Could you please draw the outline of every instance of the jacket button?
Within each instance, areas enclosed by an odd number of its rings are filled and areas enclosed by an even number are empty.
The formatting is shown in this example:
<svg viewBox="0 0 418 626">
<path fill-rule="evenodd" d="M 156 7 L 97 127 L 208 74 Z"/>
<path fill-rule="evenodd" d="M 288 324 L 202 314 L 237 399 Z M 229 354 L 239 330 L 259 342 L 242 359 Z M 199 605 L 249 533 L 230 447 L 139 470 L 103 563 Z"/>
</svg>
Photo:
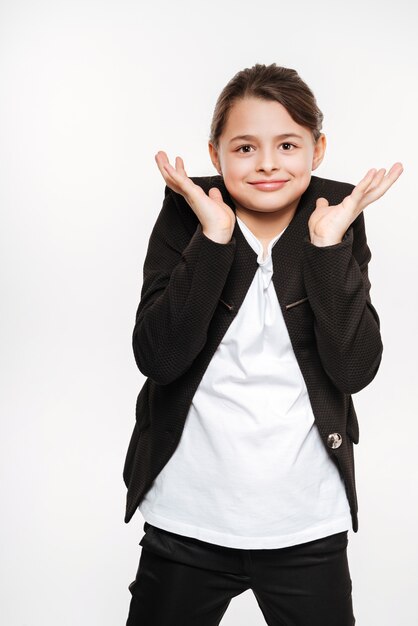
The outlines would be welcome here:
<svg viewBox="0 0 418 626">
<path fill-rule="evenodd" d="M 338 433 L 332 433 L 328 435 L 327 441 L 327 445 L 331 448 L 335 449 L 340 447 L 342 443 L 342 436 Z"/>
</svg>

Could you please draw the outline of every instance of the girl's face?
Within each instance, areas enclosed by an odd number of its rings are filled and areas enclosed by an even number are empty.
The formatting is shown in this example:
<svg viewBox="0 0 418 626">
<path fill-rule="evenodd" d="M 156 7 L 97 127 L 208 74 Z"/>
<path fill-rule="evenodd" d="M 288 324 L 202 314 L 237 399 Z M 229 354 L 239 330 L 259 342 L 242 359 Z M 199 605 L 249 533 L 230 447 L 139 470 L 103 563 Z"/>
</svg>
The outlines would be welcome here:
<svg viewBox="0 0 418 626">
<path fill-rule="evenodd" d="M 237 101 L 231 108 L 227 122 L 219 141 L 218 152 L 210 142 L 209 150 L 212 161 L 219 174 L 223 176 L 226 187 L 236 204 L 236 208 L 244 211 L 272 212 L 277 211 L 294 212 L 301 196 L 310 183 L 311 171 L 317 168 L 323 159 L 326 145 L 325 135 L 321 134 L 315 145 L 311 130 L 300 125 L 293 120 L 284 106 L 277 102 L 251 97 Z M 258 181 L 287 181 L 277 189 L 263 188 L 252 184 Z"/>
</svg>

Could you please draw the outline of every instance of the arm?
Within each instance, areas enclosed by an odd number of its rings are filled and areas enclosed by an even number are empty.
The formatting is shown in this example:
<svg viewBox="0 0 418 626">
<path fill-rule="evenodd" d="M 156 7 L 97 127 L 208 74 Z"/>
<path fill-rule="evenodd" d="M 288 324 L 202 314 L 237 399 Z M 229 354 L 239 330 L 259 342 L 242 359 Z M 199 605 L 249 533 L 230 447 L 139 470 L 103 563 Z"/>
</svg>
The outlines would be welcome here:
<svg viewBox="0 0 418 626">
<path fill-rule="evenodd" d="M 368 276 L 368 265 L 371 255 L 367 242 L 364 223 L 364 216 L 361 212 L 348 229 L 341 242 L 332 245 L 320 247 L 313 244 L 307 236 L 304 242 L 303 270 L 306 290 L 315 317 L 314 326 L 318 350 L 324 369 L 337 388 L 348 394 L 358 392 L 372 381 L 378 371 L 383 351 L 378 314 L 370 301 L 370 282 Z"/>
<path fill-rule="evenodd" d="M 306 288 L 315 317 L 314 328 L 320 358 L 324 368 L 330 378 L 341 391 L 348 394 L 357 392 L 369 384 L 376 374 L 380 363 L 383 350 L 380 334 L 379 319 L 370 299 L 370 285 L 367 268 L 371 255 L 366 238 L 363 213 L 364 208 L 381 197 L 399 177 L 403 170 L 402 163 L 396 162 L 387 173 L 384 167 L 379 170 L 372 168 L 355 187 L 350 184 L 351 192 L 338 204 L 330 206 L 328 200 L 322 197 L 317 199 L 315 208 L 308 221 L 310 239 L 304 240 L 304 275 Z"/>
<path fill-rule="evenodd" d="M 234 236 L 228 243 L 218 243 L 206 236 L 199 221 L 192 238 L 185 227 L 180 206 L 186 200 L 166 186 L 162 208 L 151 233 L 143 270 L 143 284 L 133 332 L 132 343 L 135 358 L 139 371 L 159 384 L 169 384 L 185 372 L 205 345 L 208 327 L 216 308 L 234 257 L 236 244 Z"/>
</svg>

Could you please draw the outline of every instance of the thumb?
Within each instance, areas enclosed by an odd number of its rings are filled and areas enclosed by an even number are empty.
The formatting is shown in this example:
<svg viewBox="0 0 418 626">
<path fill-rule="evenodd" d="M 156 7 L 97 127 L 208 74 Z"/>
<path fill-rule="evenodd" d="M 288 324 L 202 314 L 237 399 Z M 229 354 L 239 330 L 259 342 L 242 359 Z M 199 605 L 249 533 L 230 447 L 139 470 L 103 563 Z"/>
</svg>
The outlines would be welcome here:
<svg viewBox="0 0 418 626">
<path fill-rule="evenodd" d="M 219 203 L 220 201 L 221 203 L 223 202 L 223 198 L 220 190 L 216 187 L 212 187 L 211 189 L 210 187 L 208 194 L 211 199 Z"/>
<path fill-rule="evenodd" d="M 323 197 L 321 197 L 316 200 L 316 207 L 319 208 L 325 207 L 329 206 L 329 203 L 327 199 Z"/>
</svg>

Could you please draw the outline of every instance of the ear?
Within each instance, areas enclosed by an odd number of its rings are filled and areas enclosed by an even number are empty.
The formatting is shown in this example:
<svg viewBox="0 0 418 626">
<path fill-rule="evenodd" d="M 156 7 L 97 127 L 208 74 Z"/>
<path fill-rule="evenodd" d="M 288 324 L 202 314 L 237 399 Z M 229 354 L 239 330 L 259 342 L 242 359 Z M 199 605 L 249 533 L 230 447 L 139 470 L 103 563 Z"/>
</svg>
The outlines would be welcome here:
<svg viewBox="0 0 418 626">
<path fill-rule="evenodd" d="M 314 149 L 312 164 L 312 170 L 315 170 L 321 163 L 324 157 L 327 143 L 325 134 L 321 133 L 320 137 L 318 139 L 315 144 Z"/>
<path fill-rule="evenodd" d="M 212 143 L 209 140 L 208 144 L 209 152 L 211 160 L 215 168 L 218 172 L 221 176 L 222 175 L 222 171 L 221 169 L 219 156 L 218 152 Z"/>
</svg>

